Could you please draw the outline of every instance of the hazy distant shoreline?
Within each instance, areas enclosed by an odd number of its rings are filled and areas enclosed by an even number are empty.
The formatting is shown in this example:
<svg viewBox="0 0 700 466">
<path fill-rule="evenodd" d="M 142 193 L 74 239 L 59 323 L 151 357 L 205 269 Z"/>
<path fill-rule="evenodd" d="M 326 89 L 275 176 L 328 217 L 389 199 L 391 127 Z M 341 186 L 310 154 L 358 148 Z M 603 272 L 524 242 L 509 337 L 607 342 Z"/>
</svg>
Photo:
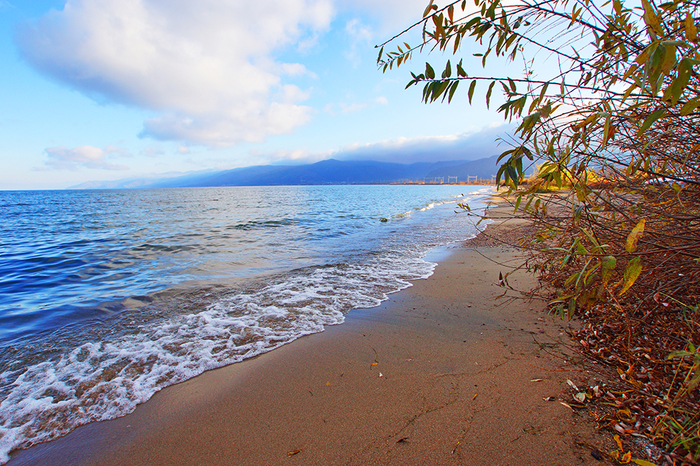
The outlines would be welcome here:
<svg viewBox="0 0 700 466">
<path fill-rule="evenodd" d="M 210 171 L 181 174 L 166 174 L 152 177 L 134 178 L 112 181 L 85 182 L 68 189 L 128 189 L 190 187 L 259 186 L 294 186 L 339 185 L 408 184 L 466 184 L 479 181 L 475 184 L 491 184 L 497 172 L 496 156 L 473 160 L 460 160 L 429 162 L 421 162 L 409 164 L 367 161 L 343 161 L 331 159 L 311 164 L 287 166 L 271 165 L 247 167 L 220 171 Z"/>
</svg>

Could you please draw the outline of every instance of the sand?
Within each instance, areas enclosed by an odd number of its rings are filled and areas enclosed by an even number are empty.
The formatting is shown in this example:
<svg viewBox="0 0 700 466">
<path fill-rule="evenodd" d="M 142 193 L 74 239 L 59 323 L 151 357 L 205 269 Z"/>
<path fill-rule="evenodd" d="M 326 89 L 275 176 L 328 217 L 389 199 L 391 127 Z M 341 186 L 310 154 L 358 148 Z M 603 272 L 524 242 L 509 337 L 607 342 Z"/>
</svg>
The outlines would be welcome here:
<svg viewBox="0 0 700 466">
<path fill-rule="evenodd" d="M 262 356 L 207 373 L 162 391 L 131 414 L 120 419 L 88 425 L 63 438 L 16 453 L 8 465 L 386 465 L 558 465 L 601 464 L 591 451 L 609 441 L 596 432 L 587 410 L 574 411 L 559 402 L 572 399 L 567 379 L 582 385 L 592 382 L 598 375 L 583 367 L 567 347 L 566 323 L 546 315 L 543 302 L 523 299 L 520 293 L 505 290 L 497 285 L 499 273 L 518 263 L 518 251 L 497 239 L 518 237 L 522 221 L 512 220 L 488 226 L 487 235 L 475 242 L 438 251 L 433 256 L 439 263 L 434 275 L 395 295 L 376 309 L 352 311 L 344 324 L 327 328 L 323 333 L 308 336 Z M 508 279 L 513 287 L 526 290 L 536 285 L 532 277 L 518 271 Z M 508 217 L 507 210 L 493 209 L 492 217 Z"/>
</svg>

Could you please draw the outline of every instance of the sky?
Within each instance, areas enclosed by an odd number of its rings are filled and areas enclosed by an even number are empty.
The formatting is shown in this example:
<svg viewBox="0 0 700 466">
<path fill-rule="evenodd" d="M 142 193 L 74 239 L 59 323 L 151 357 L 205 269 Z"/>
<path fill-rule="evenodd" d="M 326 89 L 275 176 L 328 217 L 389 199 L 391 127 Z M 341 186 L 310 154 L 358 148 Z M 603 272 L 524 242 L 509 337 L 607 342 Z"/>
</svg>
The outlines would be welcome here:
<svg viewBox="0 0 700 466">
<path fill-rule="evenodd" d="M 90 181 L 106 181 L 256 165 L 310 163 L 329 158 L 405 162 L 477 159 L 503 151 L 494 141 L 508 129 L 494 109 L 488 110 L 482 97 L 468 105 L 465 88 L 450 104 L 422 104 L 420 87 L 404 89 L 412 71 L 422 71 L 426 57 L 415 55 L 413 64 L 383 73 L 377 69 L 375 46 L 421 18 L 427 0 L 257 0 L 253 2 L 223 0 L 0 0 L 0 189 L 62 189 Z M 447 58 L 435 53 L 430 62 L 442 62 Z M 409 43 L 417 43 L 416 36 L 408 36 Z"/>
</svg>

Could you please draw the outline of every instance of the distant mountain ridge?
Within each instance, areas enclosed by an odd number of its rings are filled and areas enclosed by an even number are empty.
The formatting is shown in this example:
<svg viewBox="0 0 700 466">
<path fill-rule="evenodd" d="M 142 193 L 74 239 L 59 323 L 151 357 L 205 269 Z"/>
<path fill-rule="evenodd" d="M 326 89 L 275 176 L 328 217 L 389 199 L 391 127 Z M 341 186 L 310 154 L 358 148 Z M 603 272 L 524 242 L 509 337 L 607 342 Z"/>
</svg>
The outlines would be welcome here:
<svg viewBox="0 0 700 466">
<path fill-rule="evenodd" d="M 496 163 L 497 155 L 487 158 L 470 161 L 464 160 L 433 162 L 422 162 L 406 164 L 370 161 L 345 161 L 330 159 L 307 165 L 291 166 L 257 166 L 240 168 L 205 174 L 187 175 L 158 181 L 145 187 L 196 187 L 241 186 L 298 185 L 388 183 L 406 181 L 432 181 L 436 178 L 459 182 L 468 181 L 467 176 L 489 179 L 496 174 L 497 168 Z"/>
<path fill-rule="evenodd" d="M 366 184 L 426 181 L 463 182 L 476 178 L 489 179 L 497 173 L 496 156 L 474 160 L 460 160 L 433 162 L 420 162 L 407 164 L 371 161 L 346 161 L 330 159 L 306 165 L 280 166 L 273 165 L 255 166 L 212 172 L 201 172 L 156 179 L 133 179 L 101 183 L 84 183 L 74 188 L 79 189 L 120 188 L 170 188 L 193 187 L 246 186 L 300 185 L 346 184 Z"/>
</svg>

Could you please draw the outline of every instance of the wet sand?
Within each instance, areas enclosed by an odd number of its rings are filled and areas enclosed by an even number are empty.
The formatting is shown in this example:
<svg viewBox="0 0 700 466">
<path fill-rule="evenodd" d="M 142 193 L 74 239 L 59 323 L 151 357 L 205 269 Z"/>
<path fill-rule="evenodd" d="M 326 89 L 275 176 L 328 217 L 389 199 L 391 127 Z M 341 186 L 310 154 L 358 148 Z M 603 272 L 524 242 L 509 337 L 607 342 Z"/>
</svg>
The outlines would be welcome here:
<svg viewBox="0 0 700 466">
<path fill-rule="evenodd" d="M 511 220 L 490 226 L 478 241 L 441 250 L 436 274 L 393 296 L 378 308 L 350 312 L 345 323 L 304 338 L 253 359 L 210 372 L 160 392 L 130 415 L 116 420 L 88 425 L 61 439 L 16 453 L 8 465 L 385 465 L 550 465 L 603 464 L 591 455 L 591 447 L 608 441 L 596 432 L 586 410 L 575 412 L 558 402 L 570 400 L 567 378 L 583 386 L 598 376 L 578 363 L 567 347 L 566 323 L 546 315 L 543 302 L 527 300 L 517 293 L 497 286 L 499 274 L 518 264 L 518 250 L 498 240 L 518 238 L 523 221 Z M 535 286 L 534 278 L 519 271 L 508 278 L 511 286 L 524 291 Z M 492 209 L 492 217 L 509 217 L 509 210 Z"/>
</svg>

